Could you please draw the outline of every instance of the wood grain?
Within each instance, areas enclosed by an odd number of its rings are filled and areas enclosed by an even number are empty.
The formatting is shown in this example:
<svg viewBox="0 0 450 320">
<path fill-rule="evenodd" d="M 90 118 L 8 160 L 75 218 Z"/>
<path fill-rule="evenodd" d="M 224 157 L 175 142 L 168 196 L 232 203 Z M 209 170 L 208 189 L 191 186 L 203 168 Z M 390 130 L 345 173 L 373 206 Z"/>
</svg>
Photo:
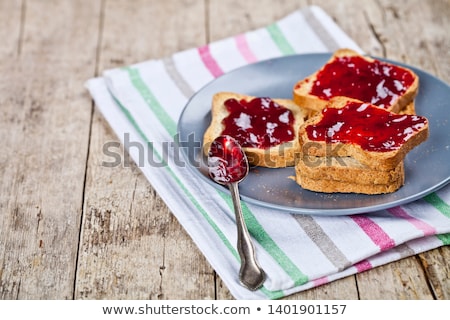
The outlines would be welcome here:
<svg viewBox="0 0 450 320">
<path fill-rule="evenodd" d="M 180 299 L 188 297 L 194 299 L 215 299 L 214 272 L 167 207 L 141 173 L 139 168 L 118 148 L 122 161 L 118 167 L 104 167 L 101 162 L 110 160 L 102 153 L 105 143 L 118 140 L 96 110 L 93 119 L 88 165 L 81 244 L 76 283 L 76 298 L 93 299 Z M 188 1 L 182 2 L 184 10 L 179 10 L 180 1 L 135 1 L 131 7 L 127 0 L 119 1 L 106 1 L 102 15 L 103 21 L 100 49 L 99 70 L 165 56 L 173 52 L 200 45 L 206 42 L 204 30 L 204 6 L 202 2 Z"/>
<path fill-rule="evenodd" d="M 24 10 L 23 1 L 19 0 L 13 1 L 0 1 L 0 39 L 2 39 L 2 44 L 0 47 L 0 58 L 4 59 L 14 57 L 18 55 L 21 49 L 21 40 L 23 28 L 23 16 Z"/>
<path fill-rule="evenodd" d="M 2 257 L 1 267 L 0 297 L 23 299 L 41 298 L 48 299 L 72 299 L 78 244 L 91 111 L 91 103 L 82 86 L 83 81 L 93 73 L 98 27 L 98 3 L 87 0 L 75 2 L 45 1 L 27 1 L 23 9 L 18 1 L 11 9 L 15 17 L 26 16 L 22 26 L 12 28 L 15 32 L 6 43 L 16 44 L 16 48 L 9 53 L 7 59 L 1 59 L 0 92 L 2 111 L 1 123 L 3 145 L 1 179 L 1 229 L 0 238 Z M 22 23 L 20 18 L 16 23 Z"/>
</svg>

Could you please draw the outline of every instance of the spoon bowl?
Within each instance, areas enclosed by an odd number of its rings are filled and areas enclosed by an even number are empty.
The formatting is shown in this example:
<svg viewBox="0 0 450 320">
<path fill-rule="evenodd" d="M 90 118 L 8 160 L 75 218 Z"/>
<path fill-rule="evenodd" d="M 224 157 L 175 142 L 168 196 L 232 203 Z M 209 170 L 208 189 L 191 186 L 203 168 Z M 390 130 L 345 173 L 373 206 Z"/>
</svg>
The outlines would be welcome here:
<svg viewBox="0 0 450 320">
<path fill-rule="evenodd" d="M 241 284 L 252 291 L 256 290 L 262 286 L 265 280 L 265 273 L 256 260 L 255 250 L 243 217 L 238 188 L 238 183 L 244 179 L 248 175 L 249 169 L 248 159 L 238 142 L 230 136 L 224 135 L 218 137 L 212 143 L 208 155 L 208 165 L 210 177 L 216 182 L 229 187 L 233 201 L 237 227 L 237 247 L 241 262 L 239 277 Z"/>
<path fill-rule="evenodd" d="M 208 156 L 208 164 L 210 177 L 216 182 L 220 184 L 226 185 L 230 183 L 238 183 L 244 179 L 248 175 L 249 169 L 247 158 L 241 147 L 235 139 L 229 136 L 222 135 L 216 138 L 211 144 Z"/>
</svg>

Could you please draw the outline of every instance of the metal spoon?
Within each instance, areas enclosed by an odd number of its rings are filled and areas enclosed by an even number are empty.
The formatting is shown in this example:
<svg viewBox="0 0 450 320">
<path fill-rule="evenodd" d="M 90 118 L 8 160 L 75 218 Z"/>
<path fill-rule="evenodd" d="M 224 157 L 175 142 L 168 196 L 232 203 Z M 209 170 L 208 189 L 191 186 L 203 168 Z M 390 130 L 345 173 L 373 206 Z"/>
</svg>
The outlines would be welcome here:
<svg viewBox="0 0 450 320">
<path fill-rule="evenodd" d="M 243 217 L 238 188 L 238 183 L 247 176 L 249 169 L 247 158 L 241 147 L 235 139 L 227 135 L 223 135 L 216 138 L 212 143 L 209 151 L 208 158 L 209 175 L 215 182 L 228 186 L 232 196 L 237 226 L 237 247 L 241 261 L 241 265 L 239 274 L 239 278 L 242 285 L 253 291 L 261 287 L 265 280 L 265 273 L 258 263 L 255 256 L 255 250 Z"/>
</svg>

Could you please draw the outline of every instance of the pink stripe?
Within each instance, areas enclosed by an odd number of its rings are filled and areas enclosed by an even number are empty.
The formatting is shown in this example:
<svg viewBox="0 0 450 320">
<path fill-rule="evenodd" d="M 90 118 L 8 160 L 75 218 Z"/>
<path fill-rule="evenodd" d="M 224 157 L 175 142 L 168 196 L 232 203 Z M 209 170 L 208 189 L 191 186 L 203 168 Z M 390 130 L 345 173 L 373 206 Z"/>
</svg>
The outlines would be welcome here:
<svg viewBox="0 0 450 320">
<path fill-rule="evenodd" d="M 372 267 L 371 263 L 367 260 L 362 260 L 354 265 L 355 268 L 357 269 L 358 273 L 365 271 L 366 271 L 372 268 Z"/>
<path fill-rule="evenodd" d="M 237 47 L 241 54 L 249 64 L 257 61 L 257 59 L 249 47 L 245 36 L 244 34 L 241 34 L 237 36 L 236 35 L 235 39 Z"/>
<path fill-rule="evenodd" d="M 320 278 L 319 278 L 313 281 L 314 285 L 315 286 L 319 286 L 325 284 L 329 282 L 327 277 L 325 276 Z"/>
<path fill-rule="evenodd" d="M 382 251 L 389 249 L 395 246 L 395 241 L 386 234 L 379 225 L 378 225 L 370 219 L 364 216 L 352 216 L 352 218 L 360 227 L 370 238 Z"/>
<path fill-rule="evenodd" d="M 202 60 L 204 64 L 213 76 L 216 78 L 220 76 L 224 73 L 220 67 L 217 62 L 212 56 L 208 45 L 204 46 L 200 47 L 199 46 L 198 51 Z"/>
<path fill-rule="evenodd" d="M 424 234 L 424 236 L 433 235 L 437 233 L 436 229 L 433 227 L 422 221 L 411 216 L 402 208 L 398 206 L 387 210 L 389 212 L 393 215 L 400 218 L 404 219 L 409 222 L 418 229 L 422 231 Z"/>
</svg>

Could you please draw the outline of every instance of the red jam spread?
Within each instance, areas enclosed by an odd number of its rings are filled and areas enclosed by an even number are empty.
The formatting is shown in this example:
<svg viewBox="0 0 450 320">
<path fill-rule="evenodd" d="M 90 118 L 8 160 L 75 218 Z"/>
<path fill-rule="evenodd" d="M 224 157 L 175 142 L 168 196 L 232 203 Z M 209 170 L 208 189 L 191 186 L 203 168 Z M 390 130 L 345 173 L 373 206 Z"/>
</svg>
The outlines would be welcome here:
<svg viewBox="0 0 450 320">
<path fill-rule="evenodd" d="M 409 88 L 414 81 L 414 77 L 412 73 L 407 70 L 388 63 L 377 60 L 370 62 L 358 56 L 350 57 L 338 57 L 326 65 L 322 70 L 318 72 L 317 77 L 309 93 L 326 100 L 336 96 L 346 96 L 376 105 L 380 107 L 387 108 L 401 95 Z"/>
<path fill-rule="evenodd" d="M 248 171 L 248 166 L 245 154 L 237 143 L 236 140 L 229 136 L 218 136 L 212 143 L 208 155 L 208 161 L 209 173 L 212 179 L 219 183 L 226 184 L 240 181 L 244 178 Z"/>
<path fill-rule="evenodd" d="M 309 139 L 313 141 L 324 141 L 328 143 L 335 143 L 340 142 L 360 145 L 362 149 L 369 151 L 386 152 L 395 150 L 399 148 L 416 132 L 423 128 L 427 123 L 427 119 L 423 117 L 415 115 L 403 115 L 392 113 L 366 103 L 353 102 L 349 102 L 342 108 L 326 108 L 322 110 L 322 118 L 317 124 L 306 126 L 306 131 Z"/>
<path fill-rule="evenodd" d="M 293 127 L 294 121 L 294 115 L 290 110 L 278 104 L 269 98 L 254 98 L 249 101 L 243 99 L 239 100 L 231 98 L 225 101 L 225 108 L 229 111 L 229 115 L 221 122 L 224 126 L 223 135 L 229 135 L 235 138 L 242 147 L 249 147 L 265 149 L 293 140 L 295 136 L 295 131 Z"/>
</svg>

